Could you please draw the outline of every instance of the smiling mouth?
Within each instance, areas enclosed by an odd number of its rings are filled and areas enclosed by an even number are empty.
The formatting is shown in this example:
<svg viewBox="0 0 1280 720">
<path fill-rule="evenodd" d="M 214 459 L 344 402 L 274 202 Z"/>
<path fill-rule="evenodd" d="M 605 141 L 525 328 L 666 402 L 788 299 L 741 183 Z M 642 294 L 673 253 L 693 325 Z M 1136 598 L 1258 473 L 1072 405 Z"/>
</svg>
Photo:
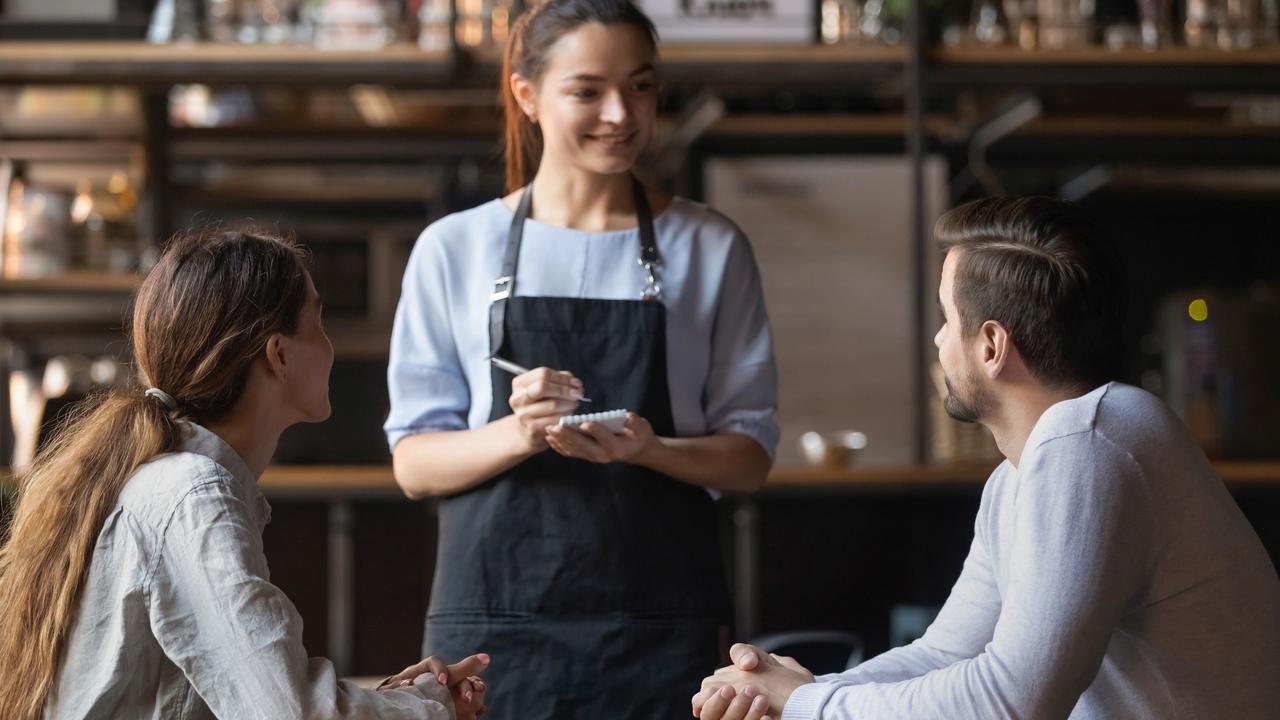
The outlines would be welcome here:
<svg viewBox="0 0 1280 720">
<path fill-rule="evenodd" d="M 588 138 L 609 146 L 622 146 L 627 144 L 636 137 L 637 131 L 623 134 L 597 135 L 587 135 Z"/>
</svg>

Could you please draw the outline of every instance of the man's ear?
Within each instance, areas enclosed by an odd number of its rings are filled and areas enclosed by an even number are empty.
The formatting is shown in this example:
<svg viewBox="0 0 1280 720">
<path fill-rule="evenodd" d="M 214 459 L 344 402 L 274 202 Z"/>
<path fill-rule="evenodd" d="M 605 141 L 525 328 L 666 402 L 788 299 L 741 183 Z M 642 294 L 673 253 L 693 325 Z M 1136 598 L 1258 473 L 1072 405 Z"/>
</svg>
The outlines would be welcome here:
<svg viewBox="0 0 1280 720">
<path fill-rule="evenodd" d="M 537 124 L 536 109 L 536 103 L 533 83 L 528 79 L 518 73 L 512 73 L 509 79 L 509 87 L 518 105 L 531 122 Z"/>
<path fill-rule="evenodd" d="M 278 332 L 268 338 L 264 351 L 264 358 L 269 374 L 282 382 L 287 378 L 287 338 Z"/>
<path fill-rule="evenodd" d="M 1006 368 L 1016 350 L 1013 345 L 1010 333 L 1001 323 L 993 320 L 988 320 L 979 328 L 978 337 L 980 344 L 980 365 L 988 379 L 996 379 Z"/>
</svg>

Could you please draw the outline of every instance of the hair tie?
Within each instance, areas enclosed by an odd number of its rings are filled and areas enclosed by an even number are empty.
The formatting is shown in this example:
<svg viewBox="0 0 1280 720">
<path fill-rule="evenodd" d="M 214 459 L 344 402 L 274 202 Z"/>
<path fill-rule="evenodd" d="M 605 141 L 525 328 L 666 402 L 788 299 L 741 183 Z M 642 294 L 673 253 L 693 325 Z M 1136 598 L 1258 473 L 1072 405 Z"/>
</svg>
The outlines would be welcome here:
<svg viewBox="0 0 1280 720">
<path fill-rule="evenodd" d="M 167 407 L 169 411 L 176 412 L 179 408 L 176 400 L 170 395 L 164 391 L 154 387 L 150 387 L 144 393 L 145 396 L 155 398 L 161 401 Z"/>
</svg>

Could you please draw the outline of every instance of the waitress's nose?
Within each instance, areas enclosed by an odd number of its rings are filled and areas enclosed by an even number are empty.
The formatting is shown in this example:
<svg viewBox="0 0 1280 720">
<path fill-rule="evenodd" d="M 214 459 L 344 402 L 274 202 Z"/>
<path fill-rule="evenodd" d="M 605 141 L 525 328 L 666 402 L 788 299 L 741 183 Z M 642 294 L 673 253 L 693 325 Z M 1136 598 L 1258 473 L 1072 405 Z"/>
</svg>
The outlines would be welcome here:
<svg viewBox="0 0 1280 720">
<path fill-rule="evenodd" d="M 600 120 L 603 122 L 616 125 L 621 125 L 626 122 L 629 112 L 625 101 L 621 94 L 615 90 L 611 90 L 606 95 L 602 103 L 600 113 Z"/>
</svg>

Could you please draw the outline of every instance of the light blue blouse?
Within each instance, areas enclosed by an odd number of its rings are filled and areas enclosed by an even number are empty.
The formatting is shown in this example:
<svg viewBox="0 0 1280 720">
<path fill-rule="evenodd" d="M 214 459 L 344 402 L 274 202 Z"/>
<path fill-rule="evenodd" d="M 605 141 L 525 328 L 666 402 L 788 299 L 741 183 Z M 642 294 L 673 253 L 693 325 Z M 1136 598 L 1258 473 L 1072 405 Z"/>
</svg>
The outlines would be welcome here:
<svg viewBox="0 0 1280 720">
<path fill-rule="evenodd" d="M 777 446 L 776 401 L 777 374 L 758 268 L 746 237 L 729 219 L 701 204 L 677 197 L 653 222 L 662 265 L 659 275 L 666 312 L 668 382 L 676 434 L 684 438 L 729 432 L 752 436 L 772 458 Z M 409 259 L 392 335 L 388 374 L 391 408 L 384 429 L 392 449 L 401 438 L 414 433 L 478 428 L 488 423 L 493 397 L 490 383 L 488 321 L 490 299 L 513 213 L 497 198 L 478 207 L 444 217 L 423 231 Z M 516 295 L 605 299 L 639 299 L 645 276 L 637 262 L 639 247 L 636 228 L 606 232 L 587 232 L 528 221 L 525 228 L 516 278 Z"/>
</svg>

